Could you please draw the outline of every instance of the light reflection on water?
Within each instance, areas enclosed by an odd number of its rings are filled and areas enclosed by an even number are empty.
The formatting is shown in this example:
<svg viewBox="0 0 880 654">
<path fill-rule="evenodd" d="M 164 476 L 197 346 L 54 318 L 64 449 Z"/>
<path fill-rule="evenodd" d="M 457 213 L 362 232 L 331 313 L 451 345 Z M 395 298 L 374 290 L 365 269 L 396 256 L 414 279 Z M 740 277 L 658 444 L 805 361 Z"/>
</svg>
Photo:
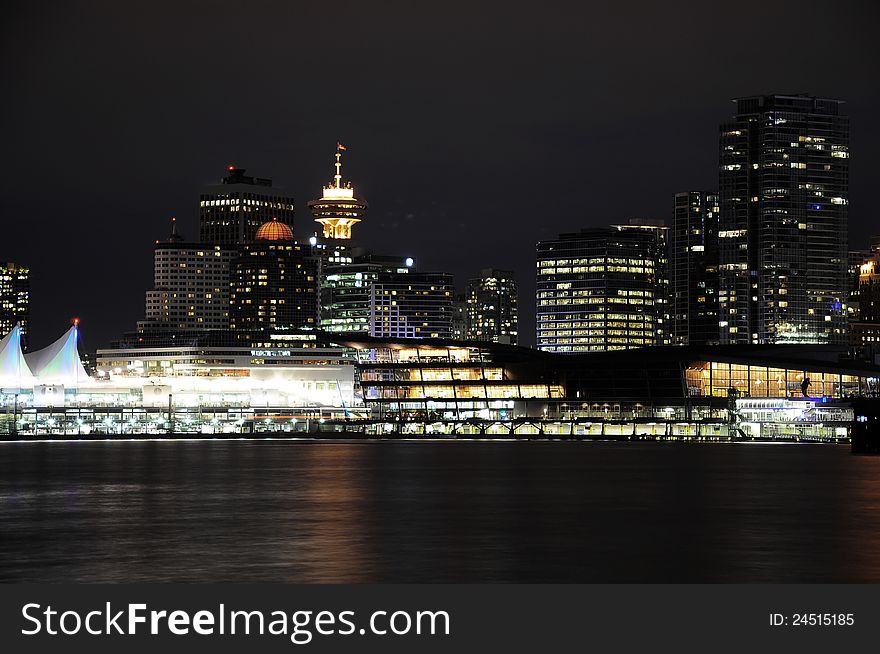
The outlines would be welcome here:
<svg viewBox="0 0 880 654">
<path fill-rule="evenodd" d="M 880 582 L 880 457 L 854 457 L 842 446 L 795 446 L 526 442 L 493 442 L 127 441 L 128 442 L 0 443 L 0 581 L 51 581 L 544 582 Z"/>
</svg>

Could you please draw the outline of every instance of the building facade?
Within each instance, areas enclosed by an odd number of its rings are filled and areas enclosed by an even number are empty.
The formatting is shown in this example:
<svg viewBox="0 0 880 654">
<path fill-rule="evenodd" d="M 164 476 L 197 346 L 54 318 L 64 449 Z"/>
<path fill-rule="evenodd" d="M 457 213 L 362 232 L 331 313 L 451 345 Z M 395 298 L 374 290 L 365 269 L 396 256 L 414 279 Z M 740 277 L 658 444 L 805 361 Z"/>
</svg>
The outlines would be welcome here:
<svg viewBox="0 0 880 654">
<path fill-rule="evenodd" d="M 292 329 L 317 327 L 319 318 L 319 260 L 310 246 L 296 243 L 289 227 L 279 221 L 269 221 L 258 229 L 253 243 L 241 244 L 238 256 L 230 264 L 229 325 L 231 329 Z"/>
<path fill-rule="evenodd" d="M 405 275 L 410 273 L 415 262 L 410 258 L 365 254 L 355 257 L 340 257 L 348 260 L 333 264 L 322 263 L 320 327 L 327 332 L 358 332 L 369 333 L 371 322 L 371 287 L 381 274 L 392 274 Z"/>
<path fill-rule="evenodd" d="M 200 243 L 185 243 L 177 232 L 176 221 L 172 220 L 172 233 L 168 240 L 156 242 L 154 253 L 154 288 L 146 293 L 145 319 L 137 324 L 139 330 L 153 328 L 194 329 L 226 329 L 229 325 L 229 278 L 230 264 L 238 255 L 237 247 Z"/>
<path fill-rule="evenodd" d="M 860 302 L 862 269 L 863 264 L 867 263 L 873 259 L 876 251 L 876 244 L 873 245 L 875 249 L 855 250 L 849 250 L 848 255 L 847 280 L 848 287 L 847 314 L 850 325 L 854 322 L 859 320 L 860 312 L 859 306 Z"/>
<path fill-rule="evenodd" d="M 513 272 L 506 270 L 483 269 L 479 278 L 469 280 L 467 288 L 467 318 L 466 339 L 483 340 L 513 344 L 517 343 L 518 323 L 517 288 Z"/>
<path fill-rule="evenodd" d="M 369 334 L 376 337 L 389 338 L 451 338 L 452 332 L 454 285 L 452 275 L 445 273 L 387 272 L 380 273 L 370 285 L 370 297 Z"/>
<path fill-rule="evenodd" d="M 720 342 L 718 296 L 719 285 L 718 260 L 718 231 L 719 211 L 718 194 L 714 192 L 691 191 L 675 194 L 674 199 L 673 224 L 670 233 L 669 255 L 670 267 L 670 310 L 672 322 L 672 343 L 678 345 L 694 345 L 716 344 Z"/>
<path fill-rule="evenodd" d="M 562 234 L 556 239 L 537 243 L 537 295 L 536 299 L 537 347 L 543 351 L 569 353 L 623 349 L 657 344 L 657 235 L 648 229 L 610 228 L 584 229 L 577 233 Z"/>
<path fill-rule="evenodd" d="M 30 271 L 28 267 L 11 262 L 0 262 L 0 339 L 10 333 L 17 324 L 21 325 L 20 336 L 23 349 L 27 350 L 27 342 L 30 324 Z"/>
<path fill-rule="evenodd" d="M 849 129 L 848 118 L 841 113 L 841 101 L 804 96 L 771 95 L 736 99 L 735 118 L 721 126 L 719 164 L 720 223 L 719 227 L 720 279 L 720 335 L 722 343 L 844 343 L 846 336 L 846 295 Z"/>
<path fill-rule="evenodd" d="M 880 351 L 880 245 L 875 237 L 872 244 L 873 252 L 861 257 L 861 262 L 858 266 L 858 287 L 851 304 L 857 307 L 857 314 L 851 318 L 849 325 L 850 331 L 850 343 L 856 345 L 863 346 L 873 353 Z"/>
<path fill-rule="evenodd" d="M 246 176 L 245 169 L 229 166 L 227 175 L 220 184 L 207 187 L 201 193 L 199 206 L 200 242 L 217 245 L 232 245 L 251 242 L 260 226 L 266 222 L 275 219 L 294 229 L 294 199 L 289 193 L 272 185 L 272 179 Z"/>
<path fill-rule="evenodd" d="M 638 218 L 630 218 L 626 223 L 611 226 L 621 231 L 637 232 L 649 236 L 651 240 L 651 255 L 654 265 L 655 341 L 655 345 L 669 345 L 672 341 L 672 324 L 670 292 L 669 243 L 669 229 L 664 219 Z"/>
</svg>

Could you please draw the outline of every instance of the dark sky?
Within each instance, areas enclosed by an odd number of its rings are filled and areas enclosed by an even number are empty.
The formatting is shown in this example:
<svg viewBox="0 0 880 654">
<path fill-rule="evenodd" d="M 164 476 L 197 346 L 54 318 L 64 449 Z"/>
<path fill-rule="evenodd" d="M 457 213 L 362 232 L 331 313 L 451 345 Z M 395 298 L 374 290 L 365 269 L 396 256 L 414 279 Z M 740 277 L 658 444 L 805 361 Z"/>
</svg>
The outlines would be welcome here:
<svg viewBox="0 0 880 654">
<path fill-rule="evenodd" d="M 197 189 L 220 179 L 231 162 L 291 190 L 297 201 L 296 234 L 303 239 L 315 230 L 305 205 L 328 179 L 336 140 L 349 146 L 345 173 L 372 207 L 357 236 L 378 251 L 413 255 L 421 269 L 453 271 L 460 286 L 483 266 L 514 268 L 520 283 L 522 341 L 534 342 L 534 242 L 562 232 L 639 216 L 668 218 L 674 191 L 716 187 L 718 124 L 732 115 L 732 97 L 775 92 L 803 92 L 845 99 L 852 124 L 850 246 L 860 246 L 877 227 L 877 207 L 869 198 L 880 172 L 877 12 L 870 2 L 746 0 L 723 2 L 468 2 L 163 2 L 28 1 L 5 7 L 0 27 L 0 123 L 4 127 L 0 164 L 0 258 L 32 266 L 32 347 L 41 347 L 65 329 L 71 316 L 80 315 L 86 348 L 101 346 L 141 319 L 152 276 L 152 242 L 166 235 L 168 216 L 178 215 L 185 237 L 197 237 Z"/>
</svg>

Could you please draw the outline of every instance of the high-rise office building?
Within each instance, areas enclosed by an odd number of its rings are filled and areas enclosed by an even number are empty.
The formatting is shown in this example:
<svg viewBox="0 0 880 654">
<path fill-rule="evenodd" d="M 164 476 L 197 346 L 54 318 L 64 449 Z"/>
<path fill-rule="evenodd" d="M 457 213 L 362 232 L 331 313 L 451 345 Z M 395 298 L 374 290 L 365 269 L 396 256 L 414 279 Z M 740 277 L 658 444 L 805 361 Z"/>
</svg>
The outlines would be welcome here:
<svg viewBox="0 0 880 654">
<path fill-rule="evenodd" d="M 320 322 L 321 329 L 331 332 L 369 332 L 371 323 L 371 287 L 381 274 L 407 275 L 412 271 L 414 260 L 408 257 L 387 256 L 368 254 L 352 257 L 341 257 L 348 260 L 329 265 L 323 265 L 321 280 L 321 299 Z"/>
<path fill-rule="evenodd" d="M 664 219 L 638 218 L 630 218 L 626 223 L 611 226 L 622 231 L 636 231 L 650 236 L 652 240 L 651 252 L 650 256 L 654 262 L 654 273 L 655 339 L 654 345 L 667 345 L 671 343 L 672 325 L 670 293 L 669 246 L 668 227 Z"/>
<path fill-rule="evenodd" d="M 467 339 L 492 341 L 512 344 L 516 344 L 518 327 L 517 287 L 513 272 L 508 270 L 483 269 L 479 278 L 468 280 L 467 293 Z"/>
<path fill-rule="evenodd" d="M 719 280 L 718 265 L 718 231 L 719 211 L 718 194 L 714 192 L 691 191 L 675 194 L 674 199 L 673 223 L 670 235 L 669 253 L 670 267 L 670 296 L 672 324 L 672 343 L 677 345 L 718 344 L 720 339 L 718 297 Z"/>
<path fill-rule="evenodd" d="M 29 308 L 30 292 L 30 268 L 11 262 L 0 262 L 0 338 L 6 336 L 17 324 L 21 324 L 21 344 L 23 349 L 27 350 L 27 340 L 30 324 Z"/>
<path fill-rule="evenodd" d="M 563 234 L 556 239 L 537 243 L 537 347 L 541 350 L 566 353 L 623 349 L 657 344 L 657 309 L 654 298 L 658 290 L 656 270 L 658 266 L 657 234 L 647 229 L 627 229 L 619 226 L 610 228 L 584 229 L 579 232 Z"/>
<path fill-rule="evenodd" d="M 849 129 L 848 118 L 841 113 L 841 101 L 798 95 L 771 95 L 736 99 L 735 118 L 721 126 L 720 140 L 719 309 L 720 338 L 723 343 L 840 343 L 846 339 L 846 296 Z"/>
<path fill-rule="evenodd" d="M 446 273 L 388 272 L 378 274 L 376 279 L 370 284 L 370 313 L 369 332 L 370 336 L 397 338 L 450 338 L 452 334 L 453 300 L 454 288 L 452 276 Z"/>
<path fill-rule="evenodd" d="M 319 287 L 319 261 L 310 246 L 296 243 L 289 227 L 279 221 L 268 221 L 257 230 L 254 242 L 240 245 L 239 256 L 230 263 L 230 301 L 229 322 L 232 329 L 289 329 L 316 328 L 318 321 Z"/>
<path fill-rule="evenodd" d="M 154 288 L 146 293 L 146 318 L 138 323 L 139 330 L 150 328 L 185 329 L 226 329 L 229 325 L 229 277 L 230 263 L 238 254 L 236 247 L 201 243 L 185 243 L 177 231 L 176 221 L 172 218 L 172 231 L 168 240 L 156 242 L 154 252 Z"/>
<path fill-rule="evenodd" d="M 363 219 L 368 207 L 366 202 L 355 197 L 353 188 L 350 182 L 342 183 L 341 166 L 341 159 L 342 153 L 346 148 L 338 143 L 335 158 L 335 170 L 334 181 L 323 188 L 322 198 L 310 201 L 308 205 L 316 222 L 322 226 L 323 238 L 328 239 L 348 240 L 352 238 L 351 228 Z"/>
<path fill-rule="evenodd" d="M 273 186 L 271 179 L 245 176 L 245 169 L 229 166 L 227 175 L 220 184 L 207 187 L 200 194 L 200 242 L 217 245 L 230 245 L 252 242 L 258 228 L 266 222 L 274 219 L 294 229 L 294 199 L 288 192 Z"/>
</svg>

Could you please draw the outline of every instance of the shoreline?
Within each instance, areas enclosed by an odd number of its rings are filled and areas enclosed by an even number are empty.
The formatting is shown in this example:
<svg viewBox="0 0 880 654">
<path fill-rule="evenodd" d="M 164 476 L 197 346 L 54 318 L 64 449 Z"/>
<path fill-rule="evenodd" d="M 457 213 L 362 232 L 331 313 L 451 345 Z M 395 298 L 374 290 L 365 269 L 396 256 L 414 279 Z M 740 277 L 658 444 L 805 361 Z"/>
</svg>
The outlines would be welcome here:
<svg viewBox="0 0 880 654">
<path fill-rule="evenodd" d="M 723 445 L 746 444 L 785 445 L 851 445 L 850 439 L 827 440 L 809 439 L 758 439 L 736 438 L 632 436 L 579 437 L 550 435 L 535 435 L 515 437 L 503 436 L 439 435 L 388 434 L 383 436 L 358 434 L 340 434 L 336 436 L 328 434 L 255 435 L 251 434 L 178 434 L 111 435 L 41 435 L 30 438 L 26 437 L 3 435 L 0 439 L 0 444 L 29 443 L 110 442 L 165 442 L 260 441 L 345 442 L 482 442 L 566 442 L 589 443 L 641 443 Z"/>
</svg>

